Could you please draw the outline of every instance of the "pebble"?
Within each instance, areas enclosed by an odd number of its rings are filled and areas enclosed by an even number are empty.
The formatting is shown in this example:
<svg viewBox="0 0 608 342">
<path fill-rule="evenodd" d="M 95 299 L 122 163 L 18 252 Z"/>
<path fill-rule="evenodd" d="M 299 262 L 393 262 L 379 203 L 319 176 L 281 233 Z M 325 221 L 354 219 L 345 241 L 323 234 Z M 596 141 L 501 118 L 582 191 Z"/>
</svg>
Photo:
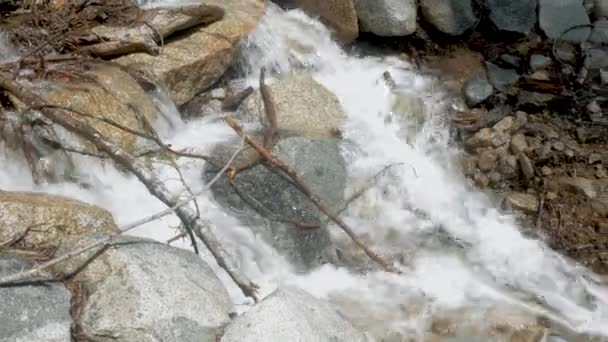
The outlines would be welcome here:
<svg viewBox="0 0 608 342">
<path fill-rule="evenodd" d="M 551 63 L 551 58 L 545 56 L 543 55 L 535 54 L 530 57 L 530 68 L 533 70 L 538 70 L 543 69 L 550 65 Z"/>
<path fill-rule="evenodd" d="M 535 195 L 524 193 L 514 192 L 509 194 L 506 198 L 507 204 L 511 206 L 511 208 L 520 210 L 531 213 L 535 213 L 538 210 L 539 202 Z"/>
<path fill-rule="evenodd" d="M 513 136 L 511 140 L 510 147 L 512 152 L 516 155 L 520 153 L 524 153 L 528 148 L 528 146 L 525 135 L 524 134 L 518 133 Z"/>
<path fill-rule="evenodd" d="M 482 151 L 479 156 L 478 162 L 478 166 L 481 171 L 486 172 L 493 170 L 495 167 L 497 162 L 498 156 L 497 152 L 493 149 L 488 149 L 483 151 Z"/>
<path fill-rule="evenodd" d="M 524 153 L 521 153 L 517 155 L 517 157 L 518 161 L 521 168 L 524 179 L 528 182 L 533 179 L 535 174 L 533 165 L 532 164 L 530 160 Z"/>
<path fill-rule="evenodd" d="M 545 196 L 546 199 L 551 201 L 557 199 L 558 196 L 557 193 L 553 192 L 547 192 L 547 194 Z"/>
<path fill-rule="evenodd" d="M 493 129 L 500 132 L 508 131 L 512 128 L 514 124 L 514 120 L 512 116 L 507 116 L 501 120 L 493 126 Z"/>
<path fill-rule="evenodd" d="M 606 169 L 602 167 L 599 167 L 596 171 L 595 176 L 597 177 L 595 178 L 601 179 L 608 178 L 608 173 Z"/>
<path fill-rule="evenodd" d="M 564 151 L 564 155 L 568 158 L 574 158 L 575 156 L 575 152 L 573 150 L 569 149 L 568 149 Z"/>
<path fill-rule="evenodd" d="M 591 153 L 589 156 L 589 158 L 588 163 L 593 165 L 594 164 L 601 163 L 602 161 L 602 155 L 598 153 Z"/>
<path fill-rule="evenodd" d="M 493 92 L 493 88 L 484 75 L 484 77 L 477 77 L 466 81 L 463 87 L 463 94 L 466 102 L 468 106 L 472 107 L 477 105 L 481 103 L 491 96 Z"/>
<path fill-rule="evenodd" d="M 491 184 L 495 186 L 499 184 L 500 183 L 502 179 L 502 175 L 499 172 L 493 171 L 491 172 L 490 172 L 488 176 Z"/>
<path fill-rule="evenodd" d="M 476 185 L 481 188 L 485 188 L 489 185 L 490 181 L 490 179 L 484 174 L 481 173 L 476 175 L 474 177 Z"/>
<path fill-rule="evenodd" d="M 602 110 L 597 101 L 591 101 L 586 107 L 587 111 L 590 113 L 598 113 Z"/>
<path fill-rule="evenodd" d="M 563 142 L 559 141 L 555 142 L 552 146 L 554 150 L 559 151 L 561 152 L 565 150 L 565 144 Z"/>
<path fill-rule="evenodd" d="M 489 82 L 498 90 L 502 91 L 506 91 L 509 87 L 513 85 L 519 80 L 520 76 L 515 70 L 511 69 L 502 68 L 492 63 L 486 62 L 487 73 Z"/>
<path fill-rule="evenodd" d="M 547 166 L 543 166 L 541 169 L 541 172 L 543 176 L 549 176 L 553 174 L 553 169 Z"/>
<path fill-rule="evenodd" d="M 533 73 L 530 76 L 531 79 L 543 81 L 549 81 L 550 79 L 550 78 L 547 72 L 545 71 L 540 70 Z"/>
</svg>

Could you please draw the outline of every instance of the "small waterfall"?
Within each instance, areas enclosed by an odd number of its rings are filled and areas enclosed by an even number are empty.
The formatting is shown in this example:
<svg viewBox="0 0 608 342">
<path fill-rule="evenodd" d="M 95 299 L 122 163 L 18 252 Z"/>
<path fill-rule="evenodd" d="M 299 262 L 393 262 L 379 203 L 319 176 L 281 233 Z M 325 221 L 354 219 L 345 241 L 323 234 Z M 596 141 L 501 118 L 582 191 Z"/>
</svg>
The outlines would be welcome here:
<svg viewBox="0 0 608 342">
<path fill-rule="evenodd" d="M 375 249 L 386 255 L 398 255 L 403 275 L 372 272 L 362 275 L 329 264 L 306 275 L 294 274 L 288 262 L 215 203 L 207 193 L 198 198 L 202 216 L 216 224 L 218 235 L 246 273 L 262 286 L 263 295 L 284 284 L 296 285 L 335 304 L 336 308 L 370 322 L 370 331 L 374 324 L 415 337 L 428 329 L 433 317 L 447 311 L 461 309 L 481 310 L 496 303 L 508 304 L 536 316 L 543 316 L 568 331 L 608 336 L 608 289 L 600 285 L 594 274 L 550 249 L 543 242 L 521 235 L 513 218 L 498 211 L 488 196 L 466 185 L 455 165 L 459 150 L 450 144 L 450 135 L 443 121 L 450 99 L 441 89 L 440 81 L 420 74 L 410 65 L 396 56 L 372 57 L 351 56 L 339 48 L 323 25 L 298 10 L 287 12 L 270 5 L 259 27 L 242 46 L 238 61 L 243 77 L 239 83 L 256 87 L 259 69 L 264 66 L 278 77 L 295 70 L 306 70 L 338 97 L 348 117 L 343 129 L 345 142 L 343 152 L 348 162 L 349 191 L 387 165 L 401 163 L 380 178 L 377 185 L 349 207 L 343 218 L 361 234 L 367 234 Z M 99 205 L 111 211 L 120 226 L 164 209 L 162 203 L 152 197 L 138 180 L 94 159 L 82 156 L 77 158 L 99 181 L 85 189 L 69 182 L 34 186 L 23 165 L 5 156 L 1 159 L 0 188 L 9 190 L 32 190 L 66 195 Z M 234 137 L 234 132 L 216 118 L 208 117 L 185 123 L 173 118 L 162 134 L 174 148 L 186 148 L 205 153 L 214 145 Z M 174 216 L 140 226 L 133 234 L 164 241 L 174 236 L 179 222 Z M 201 161 L 183 160 L 181 165 L 188 185 L 196 190 L 202 187 L 201 171 L 204 165 Z M 176 192 L 187 196 L 174 169 L 159 163 L 154 171 Z M 204 250 L 203 256 L 222 278 L 237 304 L 245 303 L 242 295 Z M 389 89 L 381 77 L 388 70 L 397 84 L 397 90 Z M 160 95 L 155 99 L 166 108 L 174 108 L 167 98 Z M 345 239 L 341 231 L 330 227 L 337 241 Z M 176 246 L 188 248 L 187 242 L 177 242 Z M 416 106 L 395 106 L 405 101 Z"/>
</svg>

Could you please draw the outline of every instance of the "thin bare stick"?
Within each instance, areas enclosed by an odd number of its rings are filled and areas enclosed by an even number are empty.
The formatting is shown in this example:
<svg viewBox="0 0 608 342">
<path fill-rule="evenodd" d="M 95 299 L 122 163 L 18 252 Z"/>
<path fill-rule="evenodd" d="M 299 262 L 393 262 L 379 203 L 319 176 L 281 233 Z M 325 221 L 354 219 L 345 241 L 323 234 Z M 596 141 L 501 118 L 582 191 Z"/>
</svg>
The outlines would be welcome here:
<svg viewBox="0 0 608 342">
<path fill-rule="evenodd" d="M 367 247 L 363 241 L 358 238 L 358 237 L 348 225 L 328 209 L 311 191 L 299 178 L 296 173 L 292 170 L 283 162 L 272 154 L 265 148 L 257 143 L 249 137 L 232 117 L 228 116 L 223 119 L 227 124 L 252 147 L 258 152 L 263 159 L 282 171 L 293 180 L 300 190 L 316 207 L 334 222 L 352 239 L 355 244 L 365 252 L 368 257 L 383 267 L 384 270 L 391 272 L 397 273 L 399 272 L 380 256 Z"/>
<path fill-rule="evenodd" d="M 265 113 L 268 127 L 267 125 L 264 135 L 264 147 L 267 149 L 271 149 L 274 145 L 278 137 L 277 118 L 276 108 L 269 88 L 265 83 L 265 68 L 261 68 L 260 73 L 259 84 L 261 96 L 264 106 Z"/>
</svg>

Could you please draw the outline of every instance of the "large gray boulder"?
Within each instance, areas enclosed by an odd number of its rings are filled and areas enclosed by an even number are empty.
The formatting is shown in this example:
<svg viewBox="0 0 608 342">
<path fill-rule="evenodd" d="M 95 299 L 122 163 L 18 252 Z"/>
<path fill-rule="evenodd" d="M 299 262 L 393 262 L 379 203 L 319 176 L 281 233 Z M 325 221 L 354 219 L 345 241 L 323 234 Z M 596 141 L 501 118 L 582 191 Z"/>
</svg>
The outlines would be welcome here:
<svg viewBox="0 0 608 342">
<path fill-rule="evenodd" d="M 586 41 L 590 34 L 590 27 L 573 28 L 580 25 L 589 25 L 590 21 L 589 17 L 583 5 L 583 0 L 539 0 L 539 23 L 540 27 L 547 36 L 552 39 L 556 39 L 561 37 L 562 40 L 577 42 L 582 42 Z M 566 33 L 569 29 L 573 29 Z"/>
<path fill-rule="evenodd" d="M 237 209 L 233 214 L 246 223 L 267 242 L 294 264 L 297 270 L 304 271 L 334 260 L 335 253 L 329 233 L 324 225 L 319 211 L 285 174 L 269 166 L 261 164 L 238 173 L 231 183 L 224 176 L 211 189 L 216 200 L 224 207 Z M 335 139 L 320 139 L 314 140 L 301 137 L 288 137 L 279 141 L 272 152 L 290 167 L 311 190 L 318 197 L 332 210 L 337 210 L 343 200 L 346 170 L 343 158 L 340 153 L 339 145 Z M 223 160 L 227 160 L 231 149 L 225 146 L 236 146 L 236 142 L 220 145 L 212 154 Z M 216 173 L 218 169 L 208 168 L 205 173 L 205 177 L 208 182 Z M 244 165 L 248 162 L 245 157 L 235 161 L 235 165 Z M 314 229 L 305 229 L 311 226 L 319 226 Z"/>
<path fill-rule="evenodd" d="M 417 5 L 416 0 L 356 0 L 355 5 L 360 24 L 360 31 L 365 32 L 370 32 L 380 36 L 402 36 L 409 35 L 415 32 L 417 25 Z"/>
<path fill-rule="evenodd" d="M 487 0 L 486 5 L 489 11 L 489 19 L 495 24 L 498 29 L 508 31 L 523 33 L 529 33 L 533 28 L 536 22 L 537 15 L 536 14 L 537 0 Z"/>
<path fill-rule="evenodd" d="M 235 319 L 226 329 L 221 342 L 257 342 L 280 341 L 317 342 L 323 341 L 342 342 L 362 342 L 366 340 L 363 334 L 355 329 L 349 322 L 340 315 L 328 304 L 299 289 L 288 287 L 276 290 L 276 291 L 246 313 Z"/>
<path fill-rule="evenodd" d="M 269 85 L 277 112 L 277 123 L 280 130 L 289 131 L 303 136 L 315 138 L 333 136 L 332 131 L 341 127 L 346 116 L 337 97 L 322 85 L 315 81 L 309 74 L 292 74 L 285 78 L 276 81 Z M 241 111 L 255 115 L 261 124 L 267 122 L 259 90 L 257 90 L 246 99 L 240 107 Z"/>
<path fill-rule="evenodd" d="M 79 282 L 87 295 L 80 307 L 79 331 L 87 341 L 140 342 L 146 341 L 181 342 L 215 342 L 222 328 L 230 321 L 233 305 L 227 291 L 208 265 L 199 257 L 188 251 L 167 246 L 150 240 L 125 236 L 116 239 L 106 251 L 93 250 L 56 266 L 54 271 L 64 275 L 76 273 L 75 280 Z M 76 249 L 105 236 L 94 233 L 70 240 L 59 253 Z"/>
<path fill-rule="evenodd" d="M 421 0 L 420 4 L 422 16 L 437 29 L 442 32 L 454 36 L 462 34 L 477 22 L 477 18 L 473 10 L 472 4 L 472 0 Z"/>
<path fill-rule="evenodd" d="M 37 284 L 9 287 L 0 287 L 0 342 L 27 342 L 34 341 L 57 342 L 68 342 L 72 340 L 70 330 L 72 323 L 70 312 L 70 300 L 71 296 L 67 289 L 60 283 L 43 283 Z M 31 268 L 33 263 L 21 259 L 5 256 L 0 256 L 0 278 Z"/>
</svg>

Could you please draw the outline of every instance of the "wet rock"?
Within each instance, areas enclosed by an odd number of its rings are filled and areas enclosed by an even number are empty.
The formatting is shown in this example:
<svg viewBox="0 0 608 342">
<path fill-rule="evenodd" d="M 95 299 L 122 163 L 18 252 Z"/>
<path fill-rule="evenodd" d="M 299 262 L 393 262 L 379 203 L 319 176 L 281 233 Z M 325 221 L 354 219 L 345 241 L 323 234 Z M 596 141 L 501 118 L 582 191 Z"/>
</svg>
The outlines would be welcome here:
<svg viewBox="0 0 608 342">
<path fill-rule="evenodd" d="M 417 25 L 417 5 L 415 0 L 355 0 L 356 9 L 360 22 L 362 32 L 370 32 L 380 36 L 402 36 L 409 35 L 415 32 Z"/>
<path fill-rule="evenodd" d="M 577 42 L 582 42 L 586 41 L 590 33 L 590 29 L 586 28 L 574 29 L 567 33 L 563 34 L 566 30 L 579 25 L 590 25 L 590 20 L 581 0 L 539 0 L 539 23 L 540 27 L 547 36 L 552 39 L 556 39 L 561 36 L 561 40 L 567 40 Z"/>
<path fill-rule="evenodd" d="M 243 213 L 237 217 L 250 225 L 252 229 L 292 262 L 298 270 L 307 270 L 332 260 L 334 251 L 329 233 L 322 223 L 319 211 L 285 175 L 264 165 L 259 165 L 238 173 L 231 185 L 223 177 L 211 189 L 217 201 L 226 208 L 235 208 Z M 311 140 L 300 137 L 291 137 L 279 141 L 273 150 L 276 156 L 289 166 L 331 210 L 337 210 L 343 199 L 346 172 L 345 163 L 340 153 L 339 143 L 335 139 Z M 321 226 L 319 229 L 301 229 L 296 224 Z M 204 174 L 207 181 L 213 177 L 217 170 L 211 169 Z M 222 159 L 227 161 L 227 156 Z"/>
<path fill-rule="evenodd" d="M 538 209 L 539 201 L 537 197 L 531 194 L 515 192 L 509 194 L 506 198 L 507 205 L 514 209 L 520 210 L 531 213 L 535 213 Z"/>
<path fill-rule="evenodd" d="M 72 273 L 83 265 L 87 265 L 74 277 L 88 294 L 82 303 L 79 327 L 85 341 L 107 342 L 110 335 L 112 341 L 125 342 L 138 341 L 215 342 L 223 327 L 229 323 L 234 309 L 229 295 L 221 282 L 211 269 L 200 257 L 189 251 L 171 247 L 151 240 L 133 237 L 122 236 L 115 239 L 111 246 L 87 264 L 87 260 L 100 251 L 96 249 L 54 267 L 54 271 L 64 275 Z M 72 239 L 69 245 L 62 246 L 60 253 L 76 249 L 104 237 L 100 234 L 91 234 L 84 237 Z"/>
<path fill-rule="evenodd" d="M 501 30 L 522 33 L 527 33 L 531 31 L 536 22 L 536 14 L 537 0 L 489 0 L 485 3 L 489 11 L 489 17 L 496 27 Z"/>
<path fill-rule="evenodd" d="M 322 22 L 329 26 L 335 33 L 336 38 L 341 42 L 346 44 L 352 42 L 357 38 L 359 31 L 357 16 L 357 12 L 355 9 L 355 0 L 298 0 L 297 2 L 300 8 L 313 17 L 320 17 Z"/>
<path fill-rule="evenodd" d="M 528 182 L 534 178 L 535 174 L 534 168 L 531 161 L 530 160 L 524 153 L 521 153 L 517 155 L 517 159 L 523 175 L 526 182 Z"/>
<path fill-rule="evenodd" d="M 2 320 L 0 327 L 0 342 L 26 341 L 71 342 L 71 331 L 72 319 L 70 315 L 70 300 L 71 296 L 67 289 L 60 283 L 42 283 L 37 285 L 26 285 L 14 287 L 0 287 L 0 316 Z M 32 268 L 33 263 L 14 257 L 0 256 L 0 278 L 14 274 Z M 43 274 L 47 278 L 49 274 Z"/>
<path fill-rule="evenodd" d="M 226 329 L 221 342 L 240 342 L 244 341 L 253 342 L 280 341 L 323 341 L 346 342 L 362 342 L 366 340 L 363 334 L 358 331 L 326 302 L 322 301 L 299 289 L 287 287 L 277 290 L 247 312 L 234 320 Z"/>
<path fill-rule="evenodd" d="M 117 233 L 119 230 L 115 224 L 111 213 L 101 208 L 66 197 L 41 193 L 0 191 L 0 242 L 7 241 L 22 237 L 15 246 L 26 249 L 39 249 L 58 246 L 62 240 L 68 237 L 90 232 Z"/>
<path fill-rule="evenodd" d="M 479 169 L 484 172 L 487 172 L 493 170 L 496 165 L 498 159 L 498 155 L 495 149 L 487 149 L 482 151 L 479 155 L 478 164 Z"/>
<path fill-rule="evenodd" d="M 487 62 L 486 65 L 487 73 L 489 82 L 498 90 L 502 91 L 506 91 L 509 87 L 513 85 L 519 80 L 520 76 L 515 70 L 502 68 L 492 63 Z"/>
<path fill-rule="evenodd" d="M 190 30 L 189 34 L 180 36 L 169 40 L 163 46 L 162 53 L 156 57 L 145 53 L 134 53 L 115 59 L 120 64 L 144 70 L 151 70 L 159 79 L 165 83 L 172 98 L 178 106 L 187 102 L 197 94 L 212 86 L 224 73 L 231 64 L 239 46 L 241 39 L 245 37 L 253 30 L 264 13 L 265 7 L 265 2 L 256 0 L 209 0 L 204 3 L 218 6 L 224 9 L 224 17 L 220 20 L 205 26 Z"/>
<path fill-rule="evenodd" d="M 536 70 L 540 70 L 545 68 L 551 64 L 551 58 L 547 57 L 543 55 L 535 54 L 533 54 L 530 58 L 530 69 L 535 71 Z"/>
<path fill-rule="evenodd" d="M 511 150 L 514 155 L 518 155 L 520 153 L 524 153 L 528 150 L 528 146 L 525 135 L 518 133 L 513 136 L 511 140 L 510 145 Z"/>
<path fill-rule="evenodd" d="M 499 132 L 493 129 L 489 128 L 483 128 L 471 137 L 465 141 L 465 148 L 473 150 L 471 149 L 490 147 L 499 147 L 509 142 L 509 135 L 503 132 Z"/>
<path fill-rule="evenodd" d="M 470 28 L 477 22 L 477 18 L 474 13 L 471 0 L 421 0 L 420 4 L 422 16 L 437 29 L 442 32 L 451 35 L 458 35 L 463 34 L 466 30 Z"/>
<path fill-rule="evenodd" d="M 279 130 L 314 138 L 324 138 L 333 136 L 332 130 L 341 127 L 346 116 L 337 97 L 309 75 L 305 74 L 293 74 L 285 78 L 272 83 L 270 88 L 277 112 L 277 125 Z M 241 111 L 255 115 L 263 125 L 267 122 L 259 90 L 257 90 L 246 99 L 240 107 Z"/>
<path fill-rule="evenodd" d="M 483 77 L 476 77 L 466 81 L 463 87 L 463 94 L 466 102 L 468 106 L 472 107 L 477 105 L 481 103 L 491 96 L 493 92 L 493 88 L 484 75 Z"/>
<path fill-rule="evenodd" d="M 475 156 L 469 156 L 471 157 L 464 158 L 462 161 L 462 166 L 463 174 L 466 176 L 472 177 L 476 172 L 477 168 L 478 158 Z"/>
<path fill-rule="evenodd" d="M 594 28 L 592 30 L 589 40 L 592 44 L 601 45 L 608 45 L 608 18 L 604 18 L 596 21 L 593 24 Z"/>
<path fill-rule="evenodd" d="M 495 131 L 500 132 L 507 132 L 512 129 L 514 124 L 514 120 L 512 116 L 508 116 L 503 119 L 497 123 L 492 127 Z"/>
<path fill-rule="evenodd" d="M 597 196 L 597 192 L 593 181 L 585 178 L 579 177 L 561 177 L 556 180 L 559 190 L 576 193 L 583 194 L 589 198 L 592 199 Z"/>
</svg>

